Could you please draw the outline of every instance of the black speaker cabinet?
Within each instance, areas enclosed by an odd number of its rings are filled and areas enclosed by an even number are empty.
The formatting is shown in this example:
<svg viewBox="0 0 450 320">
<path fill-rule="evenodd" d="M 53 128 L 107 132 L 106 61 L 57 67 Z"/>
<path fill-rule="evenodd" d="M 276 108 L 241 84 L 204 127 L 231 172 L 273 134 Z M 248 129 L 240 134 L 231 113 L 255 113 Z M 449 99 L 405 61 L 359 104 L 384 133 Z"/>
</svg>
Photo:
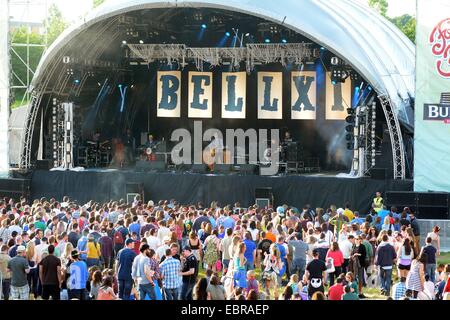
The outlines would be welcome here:
<svg viewBox="0 0 450 320">
<path fill-rule="evenodd" d="M 271 204 L 273 204 L 274 200 L 273 191 L 271 187 L 265 187 L 261 188 L 256 188 L 255 191 L 255 203 L 259 204 L 261 201 L 264 202 L 268 202 L 269 206 Z"/>
<path fill-rule="evenodd" d="M 208 167 L 206 164 L 193 164 L 191 168 L 191 171 L 194 173 L 202 174 L 207 173 L 209 168 Z"/>
<path fill-rule="evenodd" d="M 419 219 L 436 219 L 443 220 L 449 218 L 449 193 L 431 192 L 423 193 L 419 192 L 417 195 L 417 200 L 418 212 L 417 214 Z"/>
<path fill-rule="evenodd" d="M 372 168 L 371 171 L 371 178 L 378 180 L 386 180 L 387 178 L 387 169 L 385 168 Z"/>
<path fill-rule="evenodd" d="M 37 160 L 36 163 L 36 169 L 39 170 L 49 170 L 53 168 L 52 160 L 48 160 L 46 159 L 44 160 Z"/>
<path fill-rule="evenodd" d="M 136 171 L 140 172 L 155 171 L 165 171 L 166 169 L 166 163 L 163 161 L 138 161 L 136 164 Z"/>
<path fill-rule="evenodd" d="M 232 172 L 232 165 L 230 164 L 215 164 L 214 167 L 214 173 L 223 174 L 227 174 Z"/>
</svg>

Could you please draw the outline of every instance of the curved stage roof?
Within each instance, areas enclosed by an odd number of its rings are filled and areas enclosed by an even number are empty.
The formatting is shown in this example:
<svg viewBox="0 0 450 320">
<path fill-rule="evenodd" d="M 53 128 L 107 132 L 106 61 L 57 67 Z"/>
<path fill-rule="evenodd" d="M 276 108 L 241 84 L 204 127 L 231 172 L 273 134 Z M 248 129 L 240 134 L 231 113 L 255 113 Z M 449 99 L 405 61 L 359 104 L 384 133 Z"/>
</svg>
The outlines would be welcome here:
<svg viewBox="0 0 450 320">
<path fill-rule="evenodd" d="M 388 95 L 400 121 L 405 125 L 411 128 L 413 124 L 413 110 L 411 103 L 415 95 L 415 49 L 413 43 L 392 24 L 368 7 L 355 0 L 283 0 L 282 2 L 270 0 L 230 0 L 225 2 L 221 0 L 189 1 L 119 0 L 111 0 L 100 6 L 77 24 L 66 30 L 52 45 L 41 60 L 32 82 L 33 87 L 37 86 L 44 78 L 45 70 L 63 47 L 71 40 L 94 24 L 114 16 L 137 10 L 159 8 L 208 8 L 228 10 L 262 18 L 273 22 L 282 24 L 286 27 L 300 33 L 323 46 L 352 65 L 357 71 L 367 79 L 379 95 Z"/>
</svg>

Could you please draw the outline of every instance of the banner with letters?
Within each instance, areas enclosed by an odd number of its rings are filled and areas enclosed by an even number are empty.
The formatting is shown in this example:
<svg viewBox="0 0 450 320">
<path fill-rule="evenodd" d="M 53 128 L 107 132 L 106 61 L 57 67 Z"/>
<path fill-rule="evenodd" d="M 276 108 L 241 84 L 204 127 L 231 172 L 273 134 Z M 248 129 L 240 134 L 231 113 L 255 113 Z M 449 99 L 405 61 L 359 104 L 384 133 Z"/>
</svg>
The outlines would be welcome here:
<svg viewBox="0 0 450 320">
<path fill-rule="evenodd" d="M 222 118 L 235 119 L 246 119 L 246 82 L 247 76 L 246 72 L 222 72 Z"/>
<path fill-rule="evenodd" d="M 181 99 L 181 71 L 158 71 L 157 76 L 157 117 L 175 118 L 179 118 L 181 115 L 180 111 Z"/>
<path fill-rule="evenodd" d="M 258 110 L 258 119 L 282 119 L 283 114 L 282 111 L 283 106 L 282 95 L 282 72 L 258 72 L 257 80 L 258 92 L 257 106 Z"/>
<path fill-rule="evenodd" d="M 339 83 L 333 84 L 331 80 L 331 73 L 327 71 L 326 78 L 326 120 L 345 120 L 348 115 L 347 108 L 350 108 L 352 102 L 351 97 L 352 83 L 350 78 L 347 78 L 344 83 Z"/>
<path fill-rule="evenodd" d="M 416 55 L 416 83 L 414 153 L 414 188 L 415 192 L 438 191 L 450 192 L 450 53 L 450 2 L 443 0 L 418 0 L 417 7 L 417 31 L 416 40 L 417 44 Z"/>
<path fill-rule="evenodd" d="M 317 101 L 316 96 L 316 72 L 312 71 L 304 71 L 300 72 L 291 72 L 291 118 L 297 120 L 315 120 L 316 118 Z"/>
<path fill-rule="evenodd" d="M 212 118 L 213 92 L 213 74 L 210 72 L 189 72 L 188 81 L 188 118 Z"/>
</svg>

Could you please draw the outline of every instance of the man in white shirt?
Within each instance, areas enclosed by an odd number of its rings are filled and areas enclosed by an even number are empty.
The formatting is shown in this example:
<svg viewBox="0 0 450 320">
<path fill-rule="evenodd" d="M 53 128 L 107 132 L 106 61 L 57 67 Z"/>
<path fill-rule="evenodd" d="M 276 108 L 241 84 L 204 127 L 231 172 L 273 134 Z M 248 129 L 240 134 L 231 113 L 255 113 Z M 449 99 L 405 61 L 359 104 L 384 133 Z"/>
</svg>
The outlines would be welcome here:
<svg viewBox="0 0 450 320">
<path fill-rule="evenodd" d="M 38 264 L 41 262 L 43 253 L 47 251 L 49 245 L 48 244 L 48 239 L 45 237 L 44 236 L 41 240 L 40 244 L 35 246 L 36 259 L 36 263 Z"/>
<path fill-rule="evenodd" d="M 348 238 L 340 242 L 339 243 L 339 247 L 343 255 L 344 261 L 343 265 L 342 266 L 342 272 L 345 273 L 347 272 L 347 268 L 349 264 L 351 253 L 353 247 L 354 241 L 354 236 L 349 234 Z"/>
<path fill-rule="evenodd" d="M 168 236 L 163 239 L 164 243 L 163 241 L 164 244 L 159 247 L 156 251 L 156 260 L 160 261 L 163 256 L 165 256 L 166 250 L 171 248 L 170 247 L 169 245 L 170 243 L 170 237 Z"/>
<path fill-rule="evenodd" d="M 154 228 L 149 231 L 150 234 L 147 238 L 146 236 L 147 243 L 150 249 L 152 249 L 156 252 L 159 246 L 160 248 L 161 244 L 161 241 L 155 236 L 156 232 L 156 229 Z"/>
<path fill-rule="evenodd" d="M 170 233 L 171 233 L 170 229 L 166 227 L 166 223 L 165 221 L 161 221 L 159 224 L 159 229 L 157 235 L 157 237 L 160 241 L 162 243 L 164 242 L 164 238 L 166 237 L 170 237 Z"/>
</svg>

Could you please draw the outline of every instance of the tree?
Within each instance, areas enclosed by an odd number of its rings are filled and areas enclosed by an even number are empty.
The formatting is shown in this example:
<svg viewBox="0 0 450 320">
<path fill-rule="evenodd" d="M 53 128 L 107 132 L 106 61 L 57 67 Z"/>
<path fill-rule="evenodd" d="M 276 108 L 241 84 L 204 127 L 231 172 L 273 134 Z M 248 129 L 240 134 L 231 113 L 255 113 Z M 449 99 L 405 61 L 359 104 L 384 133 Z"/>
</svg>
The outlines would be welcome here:
<svg viewBox="0 0 450 320">
<path fill-rule="evenodd" d="M 49 9 L 49 17 L 45 22 L 46 29 L 47 31 L 48 41 L 48 45 L 49 45 L 54 42 L 59 35 L 66 29 L 68 25 L 64 18 L 63 17 L 61 12 L 57 6 L 56 4 L 52 4 Z"/>
<path fill-rule="evenodd" d="M 415 42 L 416 28 L 416 19 L 413 17 L 407 14 L 397 17 L 391 18 L 387 16 L 387 12 L 389 7 L 388 0 L 368 0 L 368 5 L 377 10 L 381 15 L 390 21 L 395 25 L 413 42 Z"/>
<path fill-rule="evenodd" d="M 388 0 L 368 0 L 368 3 L 371 7 L 376 9 L 382 16 L 387 17 L 387 13 L 389 5 L 388 2 Z"/>
<path fill-rule="evenodd" d="M 93 0 L 93 7 L 95 8 L 99 6 L 100 5 L 106 1 L 104 0 Z"/>
</svg>

